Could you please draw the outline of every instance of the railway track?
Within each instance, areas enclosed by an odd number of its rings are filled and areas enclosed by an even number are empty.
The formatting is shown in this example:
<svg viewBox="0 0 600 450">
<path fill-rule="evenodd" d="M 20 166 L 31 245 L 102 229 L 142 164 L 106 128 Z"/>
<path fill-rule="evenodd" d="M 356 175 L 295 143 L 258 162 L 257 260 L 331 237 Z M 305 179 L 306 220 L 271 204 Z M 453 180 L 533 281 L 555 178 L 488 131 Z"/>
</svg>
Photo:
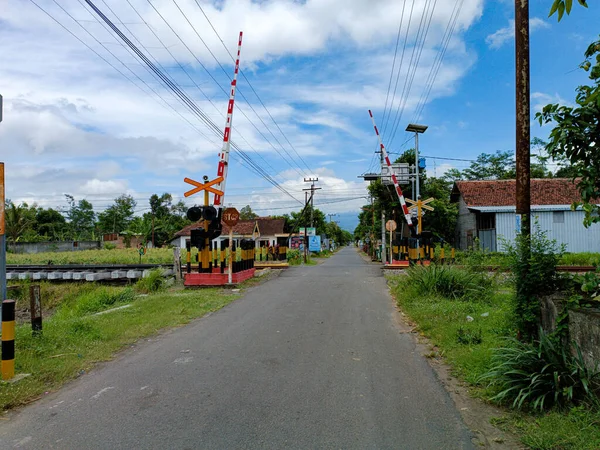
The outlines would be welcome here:
<svg viewBox="0 0 600 450">
<path fill-rule="evenodd" d="M 161 269 L 164 277 L 173 275 L 173 268 L 172 264 L 104 264 L 100 265 L 7 265 L 6 271 L 7 275 L 7 280 L 28 280 L 69 281 L 86 281 L 90 282 L 105 281 L 117 281 L 134 280 L 142 278 L 148 275 L 151 270 Z"/>
</svg>

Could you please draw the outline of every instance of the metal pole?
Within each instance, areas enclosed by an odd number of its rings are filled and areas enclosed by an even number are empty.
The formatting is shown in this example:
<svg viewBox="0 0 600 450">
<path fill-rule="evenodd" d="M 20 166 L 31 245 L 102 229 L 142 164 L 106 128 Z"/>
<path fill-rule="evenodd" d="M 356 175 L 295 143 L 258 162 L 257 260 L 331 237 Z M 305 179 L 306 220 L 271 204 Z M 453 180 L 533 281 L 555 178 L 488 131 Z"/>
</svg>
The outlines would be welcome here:
<svg viewBox="0 0 600 450">
<path fill-rule="evenodd" d="M 382 239 L 381 256 L 381 260 L 384 265 L 387 260 L 386 254 L 386 240 L 385 219 L 385 214 L 382 208 L 381 217 L 381 235 Z"/>
<path fill-rule="evenodd" d="M 420 194 L 419 187 L 419 157 L 418 136 L 419 132 L 415 132 L 415 164 L 416 184 L 415 199 L 419 199 L 418 198 Z"/>
<path fill-rule="evenodd" d="M 515 0 L 515 38 L 516 60 L 516 214 L 520 216 L 521 226 L 521 234 L 527 238 L 530 234 L 531 227 L 530 222 L 530 61 L 529 38 L 529 0 Z"/>
<path fill-rule="evenodd" d="M 391 228 L 390 229 L 390 235 L 389 239 L 390 245 L 390 264 L 393 264 L 393 245 L 392 232 L 393 232 Z"/>
<path fill-rule="evenodd" d="M 229 254 L 228 275 L 228 284 L 232 284 L 232 256 L 233 258 L 232 251 L 233 231 L 233 226 L 230 227 L 229 240 Z"/>
<path fill-rule="evenodd" d="M 6 249 L 5 226 L 5 184 L 4 163 L 0 161 L 0 297 L 0 303 L 7 298 L 6 269 Z"/>
</svg>

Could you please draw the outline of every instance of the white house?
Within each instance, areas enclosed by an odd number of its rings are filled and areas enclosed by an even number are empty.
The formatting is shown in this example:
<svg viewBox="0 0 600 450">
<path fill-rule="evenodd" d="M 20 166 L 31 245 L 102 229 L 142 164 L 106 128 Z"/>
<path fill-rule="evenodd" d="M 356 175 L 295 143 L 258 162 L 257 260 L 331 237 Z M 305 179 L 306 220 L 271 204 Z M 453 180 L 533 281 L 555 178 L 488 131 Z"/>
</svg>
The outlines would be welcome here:
<svg viewBox="0 0 600 450">
<path fill-rule="evenodd" d="M 473 247 L 474 239 L 478 238 L 481 247 L 491 251 L 502 251 L 502 240 L 514 241 L 517 226 L 515 200 L 516 196 L 516 180 L 487 180 L 485 181 L 456 181 L 451 195 L 451 201 L 458 202 L 459 214 L 457 225 L 455 246 L 460 249 Z M 556 240 L 558 244 L 565 244 L 567 252 L 600 252 L 600 223 L 593 224 L 588 229 L 583 226 L 584 212 L 580 209 L 572 212 L 570 204 L 580 200 L 580 195 L 574 182 L 570 179 L 550 178 L 550 179 L 531 179 L 531 203 L 532 225 L 537 223 L 541 230 L 547 231 L 548 238 Z"/>
</svg>

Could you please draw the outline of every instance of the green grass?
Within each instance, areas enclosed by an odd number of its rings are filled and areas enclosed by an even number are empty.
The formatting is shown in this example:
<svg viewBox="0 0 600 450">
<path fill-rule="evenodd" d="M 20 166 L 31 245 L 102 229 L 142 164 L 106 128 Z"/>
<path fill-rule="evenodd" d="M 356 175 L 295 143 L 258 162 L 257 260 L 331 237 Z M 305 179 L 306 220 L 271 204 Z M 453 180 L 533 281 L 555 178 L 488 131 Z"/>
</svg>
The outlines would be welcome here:
<svg viewBox="0 0 600 450">
<path fill-rule="evenodd" d="M 431 339 L 432 343 L 438 347 L 441 353 L 453 367 L 456 374 L 473 385 L 478 385 L 478 378 L 490 368 L 492 349 L 501 345 L 502 339 L 511 331 L 511 315 L 510 302 L 513 294 L 504 292 L 491 295 L 485 293 L 479 297 L 472 295 L 469 300 L 455 299 L 451 300 L 435 294 L 429 295 L 421 295 L 419 285 L 407 284 L 407 277 L 390 277 L 392 289 L 402 310 L 416 323 L 421 331 Z M 481 335 L 481 343 L 476 345 L 467 345 L 459 342 L 465 333 L 472 335 Z M 473 317 L 473 321 L 469 322 L 467 316 Z"/>
<path fill-rule="evenodd" d="M 479 378 L 492 367 L 492 356 L 493 350 L 506 344 L 506 337 L 515 334 L 512 318 L 512 305 L 514 295 L 508 284 L 498 284 L 491 295 L 472 296 L 468 299 L 447 298 L 437 294 L 421 294 L 419 284 L 412 282 L 409 276 L 391 276 L 388 281 L 400 307 L 439 350 L 440 355 L 451 365 L 454 374 L 472 386 L 471 393 L 477 397 L 488 398 L 496 393 Z M 509 413 L 496 424 L 516 433 L 524 444 L 533 449 L 600 449 L 600 408 L 595 407 L 580 407 L 562 411 L 555 408 L 546 414 Z M 473 321 L 468 321 L 467 316 L 473 317 Z M 477 344 L 478 340 L 479 335 L 482 341 Z"/>
<path fill-rule="evenodd" d="M 49 391 L 55 390 L 68 381 L 89 370 L 96 362 L 109 360 L 119 351 L 141 338 L 154 334 L 164 328 L 182 325 L 211 311 L 218 310 L 233 300 L 236 296 L 223 294 L 220 289 L 206 289 L 190 291 L 176 290 L 165 291 L 145 296 L 136 296 L 132 287 L 109 287 L 84 285 L 85 289 L 61 284 L 66 292 L 54 315 L 44 321 L 42 337 L 32 337 L 30 325 L 26 324 L 17 327 L 16 338 L 16 373 L 30 373 L 30 376 L 14 384 L 0 383 L 0 408 L 7 409 L 22 405 Z M 96 312 L 131 303 L 129 308 L 101 315 L 92 315 Z"/>
<path fill-rule="evenodd" d="M 522 443 L 532 450 L 596 450 L 600 448 L 600 409 L 589 409 L 583 406 L 561 411 L 555 410 L 543 415 L 529 415 L 521 413 L 510 414 L 494 421 L 495 425 L 505 430 L 516 431 L 521 437 Z"/>
</svg>

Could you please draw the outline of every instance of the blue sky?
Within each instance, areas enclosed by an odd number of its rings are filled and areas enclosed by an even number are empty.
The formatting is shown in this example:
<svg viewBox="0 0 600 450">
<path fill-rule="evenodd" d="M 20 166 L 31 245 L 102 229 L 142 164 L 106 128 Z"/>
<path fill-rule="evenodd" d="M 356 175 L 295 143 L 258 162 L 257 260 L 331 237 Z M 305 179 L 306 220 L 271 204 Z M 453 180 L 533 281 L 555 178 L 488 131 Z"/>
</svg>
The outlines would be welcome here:
<svg viewBox="0 0 600 450">
<path fill-rule="evenodd" d="M 420 140 L 421 154 L 442 158 L 472 159 L 482 152 L 514 151 L 514 75 L 513 2 L 505 0 L 309 0 L 303 1 L 197 0 L 98 0 L 94 3 L 158 66 L 162 68 L 222 132 L 233 63 L 203 14 L 203 10 L 231 53 L 235 53 L 239 29 L 244 31 L 239 85 L 231 137 L 256 164 L 291 195 L 284 194 L 242 163 L 233 150 L 224 203 L 239 207 L 249 204 L 263 216 L 298 210 L 304 197 L 304 176 L 319 176 L 315 205 L 351 229 L 361 205 L 367 202 L 365 184 L 356 176 L 376 168 L 376 140 L 367 111 L 372 108 L 389 151 L 399 152 L 413 144 L 404 128 L 415 120 L 430 127 Z M 64 193 L 90 200 L 98 212 L 110 205 L 116 196 L 126 192 L 138 200 L 137 212 L 144 213 L 151 193 L 171 192 L 177 199 L 188 189 L 182 178 L 215 177 L 221 139 L 168 92 L 80 0 L 34 0 L 37 4 L 106 60 L 101 59 L 28 0 L 9 0 L 0 8 L 0 92 L 4 97 L 4 120 L 0 125 L 0 159 L 6 163 L 6 198 L 58 208 L 65 205 Z M 531 76 L 532 114 L 548 102 L 572 103 L 576 86 L 587 79 L 577 68 L 587 45 L 599 35 L 600 6 L 592 2 L 587 10 L 575 5 L 571 14 L 559 23 L 547 16 L 551 0 L 531 0 Z M 434 83 L 428 78 L 457 7 L 462 6 Z M 469 162 L 428 158 L 429 173 L 440 176 L 451 167 L 463 169 Z M 400 37 L 394 70 L 401 67 L 396 95 L 388 88 L 400 24 Z M 532 124 L 532 136 L 546 137 L 550 128 Z M 395 135 L 387 112 L 386 99 L 398 121 Z M 107 63 L 111 63 L 135 82 L 130 82 Z M 200 196 L 186 200 L 190 205 L 201 200 Z M 422 48 L 414 43 L 424 36 Z"/>
</svg>

